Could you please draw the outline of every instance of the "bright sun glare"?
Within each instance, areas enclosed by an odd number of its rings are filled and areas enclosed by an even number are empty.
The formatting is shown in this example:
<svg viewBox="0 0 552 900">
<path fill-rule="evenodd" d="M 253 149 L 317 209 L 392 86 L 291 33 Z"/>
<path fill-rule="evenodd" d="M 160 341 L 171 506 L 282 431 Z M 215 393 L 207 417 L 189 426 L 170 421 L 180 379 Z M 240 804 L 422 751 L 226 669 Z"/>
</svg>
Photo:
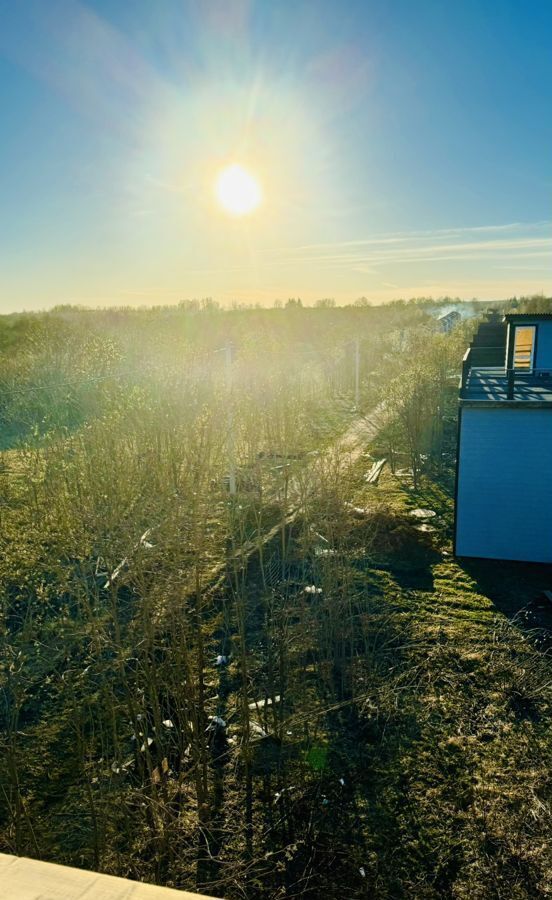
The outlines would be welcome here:
<svg viewBox="0 0 552 900">
<path fill-rule="evenodd" d="M 233 164 L 224 168 L 218 175 L 215 185 L 215 195 L 220 206 L 228 213 L 237 217 L 246 215 L 254 211 L 262 201 L 262 191 L 258 180 L 243 167 L 237 164 Z"/>
</svg>

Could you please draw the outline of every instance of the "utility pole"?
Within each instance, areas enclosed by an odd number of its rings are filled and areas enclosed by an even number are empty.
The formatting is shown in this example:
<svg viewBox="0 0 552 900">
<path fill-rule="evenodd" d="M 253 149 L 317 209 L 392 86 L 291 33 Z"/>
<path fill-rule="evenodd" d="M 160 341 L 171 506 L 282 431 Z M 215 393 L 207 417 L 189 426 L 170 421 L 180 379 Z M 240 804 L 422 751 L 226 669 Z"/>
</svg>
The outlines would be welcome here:
<svg viewBox="0 0 552 900">
<path fill-rule="evenodd" d="M 355 408 L 358 409 L 360 400 L 360 341 L 358 337 L 355 340 Z"/>
<path fill-rule="evenodd" d="M 228 395 L 227 410 L 227 442 L 229 477 L 229 491 L 231 495 L 235 495 L 237 490 L 236 479 L 235 449 L 233 411 L 232 404 L 232 367 L 233 349 L 230 343 L 225 348 L 225 358 L 226 382 Z"/>
</svg>

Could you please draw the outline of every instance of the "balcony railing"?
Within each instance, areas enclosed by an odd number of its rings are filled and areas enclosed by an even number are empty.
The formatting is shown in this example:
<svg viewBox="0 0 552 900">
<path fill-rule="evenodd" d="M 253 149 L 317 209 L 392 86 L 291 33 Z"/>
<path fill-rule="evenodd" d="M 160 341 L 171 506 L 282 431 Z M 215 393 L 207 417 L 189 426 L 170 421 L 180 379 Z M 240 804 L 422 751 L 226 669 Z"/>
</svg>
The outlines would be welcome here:
<svg viewBox="0 0 552 900">
<path fill-rule="evenodd" d="M 548 390 L 548 386 L 552 391 L 552 369 L 535 368 L 524 370 L 510 368 L 505 370 L 505 374 L 507 381 L 507 399 L 512 400 L 516 389 L 523 388 L 533 387 L 540 385 Z"/>
<path fill-rule="evenodd" d="M 478 382 L 480 391 L 482 382 L 487 382 L 494 396 L 502 393 L 502 399 L 513 400 L 517 394 L 539 393 L 538 399 L 550 399 L 548 395 L 552 394 L 552 368 L 541 368 L 521 369 L 507 368 L 504 363 L 504 351 L 499 348 L 481 348 L 472 346 L 466 352 L 463 358 L 460 388 L 460 398 L 469 398 L 477 388 Z M 472 369 L 476 369 L 476 388 L 470 381 L 470 373 Z"/>
<path fill-rule="evenodd" d="M 462 371 L 460 387 L 460 396 L 462 396 L 468 380 L 470 369 L 475 368 L 481 368 L 504 367 L 505 361 L 505 351 L 503 346 L 470 346 L 463 357 L 462 366 Z"/>
</svg>

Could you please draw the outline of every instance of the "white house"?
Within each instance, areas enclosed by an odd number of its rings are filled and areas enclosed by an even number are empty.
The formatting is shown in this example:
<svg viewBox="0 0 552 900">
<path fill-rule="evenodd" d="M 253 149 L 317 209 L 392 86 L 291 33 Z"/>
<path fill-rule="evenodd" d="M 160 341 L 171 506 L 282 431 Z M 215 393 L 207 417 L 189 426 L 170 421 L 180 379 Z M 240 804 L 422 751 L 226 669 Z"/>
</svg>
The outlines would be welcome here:
<svg viewBox="0 0 552 900">
<path fill-rule="evenodd" d="M 458 556 L 552 563 L 552 313 L 541 314 L 508 314 L 501 322 L 497 315 L 482 324 L 464 358 L 459 404 L 458 442 L 455 517 L 455 552 Z"/>
</svg>

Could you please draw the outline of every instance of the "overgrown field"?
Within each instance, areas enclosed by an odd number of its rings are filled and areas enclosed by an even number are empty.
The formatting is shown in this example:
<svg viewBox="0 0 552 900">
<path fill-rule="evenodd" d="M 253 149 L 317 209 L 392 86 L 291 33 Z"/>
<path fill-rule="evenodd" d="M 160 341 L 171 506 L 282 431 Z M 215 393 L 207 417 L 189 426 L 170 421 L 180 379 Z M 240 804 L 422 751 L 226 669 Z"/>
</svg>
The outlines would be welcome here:
<svg viewBox="0 0 552 900">
<path fill-rule="evenodd" d="M 547 896 L 551 893 L 550 802 L 552 668 L 548 650 L 547 611 L 538 606 L 539 593 L 552 584 L 551 568 L 459 563 L 450 555 L 457 377 L 470 323 L 446 335 L 436 333 L 422 303 L 379 309 L 91 313 L 68 311 L 4 323 L 1 379 L 0 534 L 1 660 L 0 849 L 230 898 L 521 898 Z M 389 460 L 376 485 L 365 479 L 375 459 Z M 436 513 L 423 521 L 410 513 L 420 508 Z"/>
</svg>

